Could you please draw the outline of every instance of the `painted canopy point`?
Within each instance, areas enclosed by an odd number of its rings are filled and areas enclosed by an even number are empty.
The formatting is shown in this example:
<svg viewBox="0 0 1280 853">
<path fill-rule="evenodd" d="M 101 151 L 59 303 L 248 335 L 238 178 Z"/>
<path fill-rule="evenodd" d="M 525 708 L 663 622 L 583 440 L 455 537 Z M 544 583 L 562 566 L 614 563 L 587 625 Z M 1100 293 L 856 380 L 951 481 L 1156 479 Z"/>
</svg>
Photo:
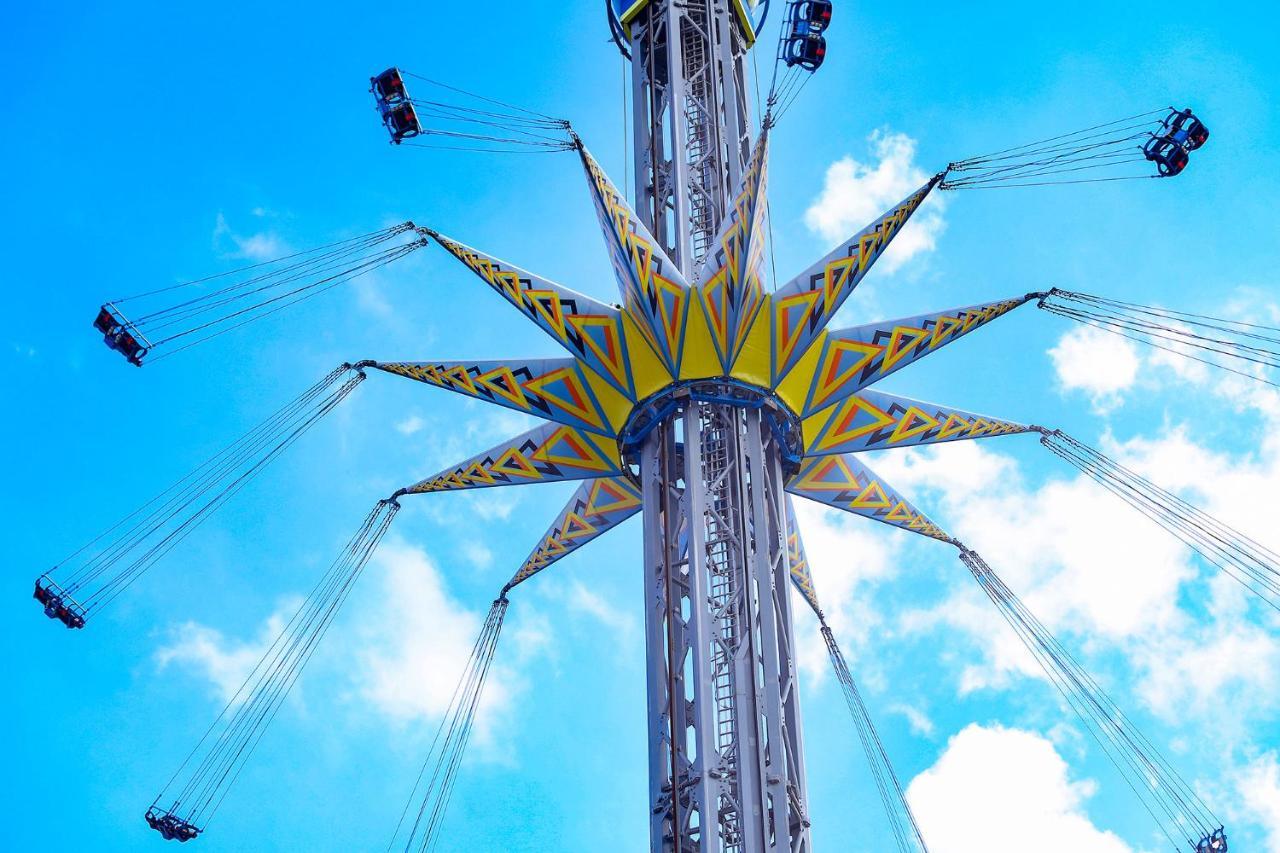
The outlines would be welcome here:
<svg viewBox="0 0 1280 853">
<path fill-rule="evenodd" d="M 884 480 L 853 457 L 858 452 L 1021 433 L 1031 428 L 1018 423 L 872 390 L 870 385 L 1002 316 L 1032 298 L 1024 296 L 830 331 L 825 327 L 937 184 L 931 180 L 775 292 L 766 274 L 768 129 L 758 137 L 717 237 L 694 272 L 687 276 L 662 248 L 596 160 L 579 144 L 580 161 L 614 274 L 618 307 L 582 294 L 432 231 L 427 232 L 451 255 L 568 351 L 567 358 L 371 362 L 377 369 L 540 418 L 545 423 L 406 488 L 408 494 L 574 480 L 582 481 L 513 577 L 512 585 L 526 580 L 641 511 L 643 500 L 619 447 L 631 424 L 644 424 L 649 401 L 688 397 L 711 380 L 751 390 L 740 399 L 766 400 L 793 421 L 803 440 L 796 443 L 786 490 L 791 493 L 945 542 L 951 538 Z M 790 572 L 798 590 L 814 608 L 817 600 L 792 511 L 788 513 Z"/>
</svg>

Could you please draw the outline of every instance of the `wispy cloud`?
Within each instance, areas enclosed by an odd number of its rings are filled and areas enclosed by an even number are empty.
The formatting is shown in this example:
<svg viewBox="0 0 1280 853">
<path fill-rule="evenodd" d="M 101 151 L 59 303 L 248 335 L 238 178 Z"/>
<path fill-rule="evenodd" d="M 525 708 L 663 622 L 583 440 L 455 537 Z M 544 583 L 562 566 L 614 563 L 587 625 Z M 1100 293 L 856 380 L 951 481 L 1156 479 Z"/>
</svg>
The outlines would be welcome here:
<svg viewBox="0 0 1280 853">
<path fill-rule="evenodd" d="M 615 606 L 602 596 L 575 580 L 569 585 L 565 602 L 570 611 L 586 615 L 599 622 L 606 627 L 626 637 L 632 636 L 638 628 L 633 617 Z"/>
<path fill-rule="evenodd" d="M 395 423 L 394 428 L 402 435 L 408 436 L 413 435 L 421 431 L 426 424 L 425 420 L 420 416 L 415 414 L 407 417 Z"/>
<path fill-rule="evenodd" d="M 256 639 L 245 641 L 227 637 L 219 630 L 191 621 L 173 627 L 168 630 L 165 643 L 155 651 L 153 658 L 159 670 L 175 665 L 188 669 L 212 684 L 223 702 L 230 701 L 302 602 L 299 598 L 292 598 L 285 601 L 263 624 Z"/>
<path fill-rule="evenodd" d="M 286 243 L 274 233 L 266 230 L 248 234 L 241 234 L 231 228 L 223 213 L 218 213 L 213 236 L 214 249 L 226 252 L 230 257 L 253 261 L 264 261 L 282 257 L 290 253 Z M 262 216 L 256 208 L 255 215 Z M 232 248 L 227 249 L 228 242 Z"/>
</svg>

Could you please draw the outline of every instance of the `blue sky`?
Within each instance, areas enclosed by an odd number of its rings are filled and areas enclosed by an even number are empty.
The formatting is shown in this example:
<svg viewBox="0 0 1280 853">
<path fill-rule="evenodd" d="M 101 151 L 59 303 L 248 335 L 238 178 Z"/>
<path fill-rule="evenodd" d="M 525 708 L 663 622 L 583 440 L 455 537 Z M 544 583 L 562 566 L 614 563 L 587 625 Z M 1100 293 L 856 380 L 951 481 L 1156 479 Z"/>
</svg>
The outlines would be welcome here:
<svg viewBox="0 0 1280 853">
<path fill-rule="evenodd" d="M 617 182 L 623 181 L 622 67 L 596 3 L 523 3 L 518 15 L 476 12 L 472 4 L 419 4 L 359 15 L 348 5 L 29 4 L 9 11 L 0 39 L 0 130 L 9 322 L 0 338 L 11 415 L 4 420 L 10 548 L 0 606 L 9 699 L 0 710 L 6 790 L 0 801 L 0 848 L 133 850 L 156 844 L 140 813 L 222 704 L 222 690 L 259 653 L 270 619 L 310 586 L 375 499 L 520 429 L 520 420 L 395 377 L 373 376 L 339 410 L 82 633 L 47 622 L 29 597 L 35 575 L 343 360 L 557 356 L 554 346 L 436 248 L 286 315 L 139 372 L 105 350 L 88 325 L 102 299 L 228 269 L 263 247 L 305 248 L 411 217 L 602 299 L 615 291 L 579 166 L 570 155 L 510 157 L 394 149 L 386 144 L 366 91 L 368 75 L 393 63 L 569 119 Z M 1058 286 L 1185 309 L 1278 319 L 1276 259 L 1277 12 L 1260 2 L 1160 16 L 1149 6 L 1086 3 L 1034 13 L 1012 2 L 976 10 L 838 2 L 827 63 L 774 134 L 770 175 L 778 273 L 788 277 L 948 161 L 1170 103 L 1195 106 L 1214 136 L 1177 181 L 947 194 L 921 213 L 904 250 L 875 269 L 836 322 L 849 325 Z M 1026 436 L 869 460 L 940 522 L 976 548 L 1068 643 L 1229 822 L 1234 850 L 1280 850 L 1280 626 L 1113 498 L 1080 482 Z M 934 850 L 1163 850 L 1118 777 L 1064 714 L 945 547 L 867 522 L 810 509 L 800 517 L 821 594 Z M 215 850 L 357 850 L 385 845 L 465 648 L 495 591 L 525 557 L 570 485 L 408 499 L 390 537 L 200 846 Z M 517 590 L 480 736 L 461 777 L 442 850 L 538 850 L 647 849 L 643 668 L 637 521 Z M 884 390 L 1063 429 L 1137 466 L 1274 547 L 1280 462 L 1280 398 L 1075 331 L 1066 321 L 1026 308 L 886 382 Z M 816 849 L 880 851 L 886 838 L 874 789 L 811 620 L 801 620 L 803 699 Z"/>
</svg>

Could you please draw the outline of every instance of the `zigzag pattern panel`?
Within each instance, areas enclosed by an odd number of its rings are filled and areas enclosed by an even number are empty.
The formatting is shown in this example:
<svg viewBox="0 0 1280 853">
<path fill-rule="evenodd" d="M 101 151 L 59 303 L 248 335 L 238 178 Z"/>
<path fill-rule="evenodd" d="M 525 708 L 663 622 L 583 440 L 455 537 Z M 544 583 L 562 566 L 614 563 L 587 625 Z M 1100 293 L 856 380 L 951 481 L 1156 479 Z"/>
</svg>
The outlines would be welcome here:
<svg viewBox="0 0 1280 853">
<path fill-rule="evenodd" d="M 772 378 L 775 385 L 792 369 L 850 294 L 939 181 L 936 176 L 926 184 L 797 277 L 778 289 L 773 296 Z"/>
<path fill-rule="evenodd" d="M 458 465 L 450 467 L 410 487 L 406 490 L 412 494 L 595 478 L 615 475 L 621 472 L 616 446 L 573 427 L 550 424 L 538 427 L 522 435 L 507 441 Z"/>
<path fill-rule="evenodd" d="M 679 375 L 679 360 L 688 318 L 690 290 L 680 271 L 640 221 L 621 194 L 585 148 L 579 148 L 626 312 L 631 314 L 646 341 L 673 376 Z"/>
<path fill-rule="evenodd" d="M 806 458 L 797 473 L 788 484 L 786 491 L 831 506 L 949 543 L 951 538 L 901 495 L 851 454 Z"/>
<path fill-rule="evenodd" d="M 788 569 L 793 584 L 805 599 L 816 615 L 820 615 L 821 611 L 817 598 L 807 557 L 796 521 L 793 502 L 788 494 L 786 500 L 787 526 L 787 547 Z"/>
<path fill-rule="evenodd" d="M 634 400 L 634 390 L 621 317 L 616 309 L 434 232 L 429 232 L 438 243 L 522 312 L 540 328 L 630 398 Z"/>
<path fill-rule="evenodd" d="M 847 398 L 829 410 L 804 421 L 806 455 L 824 455 L 1000 436 L 1030 431 L 1030 427 L 959 410 L 870 390 L 865 390 Z"/>
<path fill-rule="evenodd" d="M 533 551 L 512 578 L 510 587 L 520 583 L 612 529 L 639 512 L 642 507 L 642 496 L 637 486 L 626 475 L 587 481 L 580 485 Z"/>
<path fill-rule="evenodd" d="M 767 205 L 764 200 L 767 177 L 767 153 L 768 131 L 767 127 L 759 137 L 731 209 L 725 219 L 711 253 L 704 262 L 698 274 L 696 291 L 723 369 L 728 374 L 741 350 L 742 342 L 765 302 L 762 273 L 767 225 Z"/>
<path fill-rule="evenodd" d="M 373 365 L 377 369 L 549 420 L 612 437 L 614 433 L 607 416 L 593 392 L 580 364 L 575 358 L 522 361 L 426 362 L 386 362 Z"/>
<path fill-rule="evenodd" d="M 1029 297 L 1024 296 L 829 332 L 825 339 L 802 413 L 806 417 L 870 385 L 888 375 L 920 359 L 1027 302 Z"/>
</svg>

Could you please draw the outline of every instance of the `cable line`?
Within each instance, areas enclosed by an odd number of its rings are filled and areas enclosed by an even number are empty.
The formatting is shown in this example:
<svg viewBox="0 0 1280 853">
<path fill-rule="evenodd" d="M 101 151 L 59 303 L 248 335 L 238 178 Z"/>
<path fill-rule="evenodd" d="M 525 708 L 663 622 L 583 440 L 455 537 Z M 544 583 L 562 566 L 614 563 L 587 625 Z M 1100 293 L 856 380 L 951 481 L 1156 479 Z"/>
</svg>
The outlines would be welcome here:
<svg viewBox="0 0 1280 853">
<path fill-rule="evenodd" d="M 826 46 L 825 33 L 830 25 L 834 5 L 828 0 L 788 0 L 779 34 L 778 44 L 772 69 L 763 123 L 768 126 L 775 124 L 791 106 L 817 70 L 825 62 Z"/>
<path fill-rule="evenodd" d="M 372 78 L 370 90 L 374 97 L 376 107 L 393 144 L 407 144 L 413 147 L 494 153 L 541 153 L 570 150 L 576 147 L 569 122 L 475 93 L 417 74 L 393 67 Z M 410 78 L 434 89 L 435 93 L 430 99 L 410 96 L 405 78 Z M 419 137 L 434 137 L 452 140 L 448 145 L 406 141 Z"/>
<path fill-rule="evenodd" d="M 1226 851 L 1225 830 L 1206 804 L 1077 661 L 978 554 L 957 541 L 961 560 L 1062 696 L 1088 730 L 1171 844 L 1196 853 Z"/>
<path fill-rule="evenodd" d="M 146 823 L 168 840 L 188 841 L 205 831 L 338 612 L 399 510 L 399 503 L 390 499 L 378 502 L 230 700 L 146 811 Z"/>
<path fill-rule="evenodd" d="M 430 851 L 438 840 L 445 813 L 451 798 L 458 770 L 472 731 L 483 689 L 491 667 L 509 603 L 506 594 L 510 587 L 504 587 L 499 597 L 493 602 L 434 738 L 386 849 L 392 851 L 403 836 L 405 853 Z M 412 823 L 408 820 L 411 810 L 413 814 Z"/>
<path fill-rule="evenodd" d="M 842 688 L 848 706 L 900 853 L 928 853 L 928 849 L 904 793 L 903 789 L 850 670 L 825 619 L 819 614 L 821 630 L 832 664 Z"/>
<path fill-rule="evenodd" d="M 1171 108 L 1152 110 L 1051 137 L 950 163 L 938 188 L 945 190 L 1093 183 L 1154 177 L 1171 177 L 1181 173 L 1189 161 L 1190 153 L 1201 147 L 1208 138 L 1208 130 L 1190 109 L 1178 110 Z M 1135 170 L 1131 165 L 1145 163 L 1154 165 L 1154 174 L 1147 169 Z M 1080 172 L 1096 172 L 1086 177 L 1074 177 Z"/>
<path fill-rule="evenodd" d="M 1178 539 L 1271 607 L 1280 612 L 1280 554 L 1202 511 L 1175 494 L 1158 486 L 1092 448 L 1062 432 L 1044 430 L 1041 435 L 1041 444 L 1117 496 Z"/>
<path fill-rule="evenodd" d="M 428 243 L 412 222 L 404 223 L 276 259 L 106 302 L 93 322 L 108 347 L 121 353 L 131 363 L 139 367 L 155 349 L 164 347 L 164 353 L 148 360 L 159 360 L 308 300 L 341 284 L 391 264 Z M 174 304 L 160 305 L 149 299 L 185 289 L 190 295 Z M 120 306 L 132 302 L 128 317 Z"/>
<path fill-rule="evenodd" d="M 1055 314 L 1215 368 L 1275 387 L 1280 386 L 1272 377 L 1271 369 L 1280 367 L 1280 328 L 1129 302 L 1054 288 L 1041 296 L 1038 307 Z"/>
<path fill-rule="evenodd" d="M 49 616 L 72 628 L 82 628 L 89 617 L 104 608 L 335 407 L 364 380 L 363 365 L 343 364 L 222 450 L 68 556 L 36 580 L 34 596 Z"/>
</svg>

